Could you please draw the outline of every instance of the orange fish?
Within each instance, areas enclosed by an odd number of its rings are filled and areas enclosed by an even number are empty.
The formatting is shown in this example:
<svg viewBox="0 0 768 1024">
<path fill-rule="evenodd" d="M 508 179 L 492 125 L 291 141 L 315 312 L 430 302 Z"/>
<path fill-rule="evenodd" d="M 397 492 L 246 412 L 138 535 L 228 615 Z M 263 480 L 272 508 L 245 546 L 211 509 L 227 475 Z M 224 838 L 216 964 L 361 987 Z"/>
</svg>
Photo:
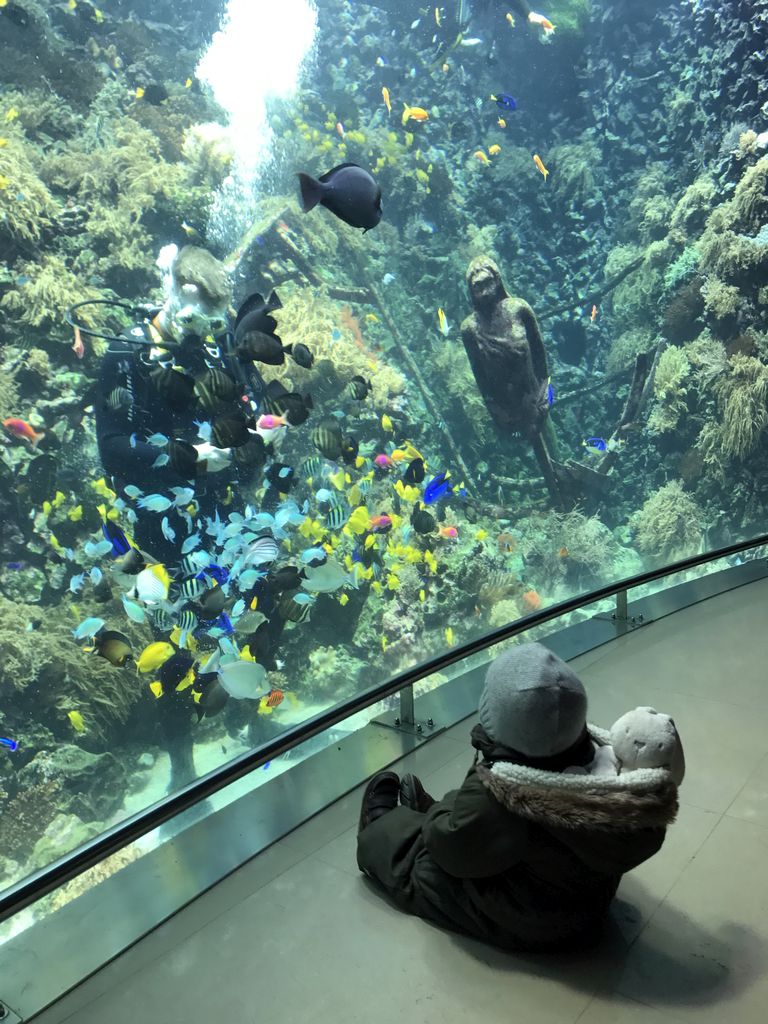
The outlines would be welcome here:
<svg viewBox="0 0 768 1024">
<path fill-rule="evenodd" d="M 345 134 L 345 130 L 342 123 L 340 121 L 336 123 L 335 128 L 338 134 L 344 139 Z"/>
<path fill-rule="evenodd" d="M 497 538 L 498 550 L 503 553 L 512 553 L 516 550 L 517 544 L 517 540 L 515 536 L 507 532 L 502 532 Z"/>
<path fill-rule="evenodd" d="M 270 692 L 264 699 L 265 706 L 273 709 L 281 704 L 285 698 L 285 693 L 278 688 L 274 688 Z"/>
<path fill-rule="evenodd" d="M 404 109 L 402 117 L 402 123 L 404 127 L 410 119 L 419 122 L 424 122 L 429 120 L 429 113 L 423 108 L 410 106 L 404 102 Z"/>
<path fill-rule="evenodd" d="M 540 26 L 547 35 L 555 31 L 555 26 L 550 20 L 543 15 L 531 11 L 528 16 L 528 20 L 531 24 L 535 24 Z"/>
<path fill-rule="evenodd" d="M 535 611 L 541 609 L 541 598 L 535 590 L 532 589 L 525 592 L 522 596 L 522 603 L 526 611 Z"/>
<path fill-rule="evenodd" d="M 391 107 L 390 94 L 388 89 L 385 85 L 382 89 L 382 95 L 384 103 L 387 109 L 388 113 L 391 113 Z"/>
<path fill-rule="evenodd" d="M 534 154 L 533 157 L 534 164 L 543 176 L 546 182 L 548 176 L 550 172 L 545 166 L 543 162 L 538 154 Z"/>
<path fill-rule="evenodd" d="M 597 305 L 593 304 L 590 315 L 590 319 L 593 323 L 598 315 L 598 310 Z"/>
<path fill-rule="evenodd" d="M 441 525 L 439 528 L 439 535 L 444 538 L 454 540 L 458 539 L 458 531 L 456 527 L 452 525 Z"/>
<path fill-rule="evenodd" d="M 504 129 L 508 126 L 505 119 L 501 117 L 499 117 L 497 121 L 497 124 L 499 128 Z"/>
<path fill-rule="evenodd" d="M 567 547 L 564 546 L 560 548 L 558 553 L 560 558 L 565 558 L 569 556 L 569 551 Z"/>
<path fill-rule="evenodd" d="M 33 427 L 25 421 L 19 418 L 8 418 L 3 421 L 3 425 L 8 432 L 18 439 L 29 442 L 32 446 L 36 446 L 39 441 L 44 437 L 44 433 L 35 431 Z"/>
<path fill-rule="evenodd" d="M 74 341 L 72 347 L 72 349 L 78 359 L 84 358 L 85 350 L 79 326 L 74 326 Z"/>
</svg>

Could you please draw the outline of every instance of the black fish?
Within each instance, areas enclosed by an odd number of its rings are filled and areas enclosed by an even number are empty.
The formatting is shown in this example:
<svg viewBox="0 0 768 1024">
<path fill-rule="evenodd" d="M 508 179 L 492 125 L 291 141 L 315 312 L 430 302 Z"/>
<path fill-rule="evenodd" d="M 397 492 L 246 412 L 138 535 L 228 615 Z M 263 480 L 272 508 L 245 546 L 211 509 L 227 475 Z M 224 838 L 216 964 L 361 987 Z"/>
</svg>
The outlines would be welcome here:
<svg viewBox="0 0 768 1024">
<path fill-rule="evenodd" d="M 306 345 L 299 343 L 292 346 L 292 356 L 294 361 L 300 366 L 307 369 L 311 368 L 314 362 L 314 356 Z"/>
<path fill-rule="evenodd" d="M 197 451 L 192 444 L 183 441 L 171 440 L 167 449 L 172 469 L 182 477 L 188 479 L 195 477 L 199 470 L 204 468 L 204 464 L 199 463 Z"/>
<path fill-rule="evenodd" d="M 157 677 L 162 684 L 164 692 L 175 687 L 182 681 L 194 664 L 194 658 L 186 651 L 179 651 L 164 662 L 157 673 Z"/>
<path fill-rule="evenodd" d="M 108 661 L 116 667 L 123 667 L 132 657 L 130 641 L 124 634 L 114 630 L 101 630 L 94 638 L 94 653 Z"/>
<path fill-rule="evenodd" d="M 404 483 L 412 486 L 421 483 L 425 478 L 425 467 L 423 459 L 417 458 L 410 463 L 402 477 Z"/>
<path fill-rule="evenodd" d="M 224 610 L 230 600 L 220 586 L 216 586 L 206 592 L 198 599 L 197 604 L 201 611 L 201 617 L 206 620 L 216 619 Z"/>
<path fill-rule="evenodd" d="M 274 290 L 267 301 L 259 292 L 253 292 L 242 302 L 238 310 L 234 325 L 237 341 L 241 333 L 256 331 L 268 334 L 273 334 L 277 326 L 277 321 L 269 314 L 282 307 L 282 303 Z"/>
<path fill-rule="evenodd" d="M 288 565 L 275 570 L 271 570 L 262 582 L 262 587 L 266 593 L 280 593 L 284 591 L 297 589 L 301 584 L 304 577 L 302 571 L 295 566 Z"/>
<path fill-rule="evenodd" d="M 209 411 L 217 411 L 221 406 L 231 402 L 238 397 L 239 388 L 233 379 L 225 372 L 216 368 L 210 368 L 194 381 L 194 391 L 203 407 Z"/>
<path fill-rule="evenodd" d="M 265 404 L 268 411 L 276 415 L 285 415 L 291 426 L 299 426 L 308 419 L 310 412 L 314 407 L 311 395 L 303 396 L 297 392 L 292 393 L 287 391 L 279 381 L 272 381 L 268 384 Z"/>
<path fill-rule="evenodd" d="M 348 465 L 354 465 L 359 452 L 359 442 L 352 434 L 347 434 L 342 437 L 341 444 L 341 456 L 344 462 Z"/>
<path fill-rule="evenodd" d="M 423 535 L 429 534 L 434 532 L 436 528 L 436 521 L 434 517 L 422 507 L 416 505 L 411 516 L 411 524 L 416 532 Z"/>
<path fill-rule="evenodd" d="M 256 361 L 271 365 L 282 365 L 285 361 L 285 354 L 292 354 L 292 345 L 283 346 L 281 339 L 277 335 L 268 334 L 255 330 L 250 330 L 242 333 L 238 332 L 236 336 L 237 342 L 236 353 L 241 362 Z"/>
<path fill-rule="evenodd" d="M 359 401 L 363 401 L 373 389 L 370 381 L 366 381 L 362 376 L 356 375 L 351 380 L 348 386 L 351 393 L 354 398 Z"/>
<path fill-rule="evenodd" d="M 337 419 L 333 418 L 328 418 L 321 421 L 312 433 L 313 444 L 327 459 L 338 460 L 342 454 L 342 431 Z"/>
<path fill-rule="evenodd" d="M 323 205 L 343 221 L 351 226 L 366 231 L 378 225 L 382 215 L 380 186 L 369 172 L 353 163 L 345 163 L 334 168 L 316 180 L 307 174 L 298 173 L 303 211 L 307 213 L 319 204 Z"/>
<path fill-rule="evenodd" d="M 264 474 L 266 480 L 273 486 L 283 493 L 288 493 L 295 483 L 295 470 L 289 465 L 282 463 L 273 463 Z"/>
<path fill-rule="evenodd" d="M 218 417 L 212 421 L 212 434 L 216 444 L 220 448 L 239 447 L 246 444 L 251 438 L 245 419 L 237 416 Z"/>
<path fill-rule="evenodd" d="M 195 382 L 191 376 L 167 366 L 156 366 L 151 370 L 149 375 L 153 384 L 170 408 L 177 411 L 182 411 L 186 409 L 194 402 Z"/>
<path fill-rule="evenodd" d="M 235 449 L 234 455 L 237 462 L 250 467 L 257 467 L 263 464 L 266 460 L 268 452 L 271 451 L 271 446 L 266 446 L 264 440 L 259 434 L 250 434 L 247 442 Z"/>
<path fill-rule="evenodd" d="M 143 93 L 141 98 L 152 105 L 158 106 L 168 99 L 168 92 L 164 85 L 158 83 L 154 83 L 143 87 Z"/>
<path fill-rule="evenodd" d="M 198 722 L 205 717 L 210 718 L 219 713 L 224 708 L 230 696 L 219 683 L 214 673 L 209 673 L 197 679 L 195 687 L 202 695 L 197 703 L 195 708 Z"/>
</svg>

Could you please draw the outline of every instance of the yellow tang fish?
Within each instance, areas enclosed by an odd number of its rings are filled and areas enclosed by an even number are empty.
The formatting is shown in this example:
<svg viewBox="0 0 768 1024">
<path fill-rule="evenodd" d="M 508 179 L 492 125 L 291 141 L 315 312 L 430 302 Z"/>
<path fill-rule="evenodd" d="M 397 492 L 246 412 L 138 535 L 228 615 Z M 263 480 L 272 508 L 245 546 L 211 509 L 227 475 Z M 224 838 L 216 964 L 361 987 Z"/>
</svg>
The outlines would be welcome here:
<svg viewBox="0 0 768 1024">
<path fill-rule="evenodd" d="M 453 629 L 449 626 L 445 631 L 445 638 L 447 643 L 449 647 L 453 646 L 455 641 Z"/>
<path fill-rule="evenodd" d="M 440 332 L 445 335 L 448 333 L 447 318 L 444 309 L 441 307 L 439 307 L 437 313 L 438 323 Z"/>
<path fill-rule="evenodd" d="M 7 122 L 11 122 L 15 120 L 19 117 L 19 112 L 16 108 L 12 107 L 7 110 L 5 115 L 5 119 Z"/>
<path fill-rule="evenodd" d="M 339 600 L 339 604 L 343 607 L 348 603 L 349 599 L 348 594 L 344 593 L 340 596 Z"/>
<path fill-rule="evenodd" d="M 425 602 L 426 596 L 425 591 L 424 589 L 420 589 L 418 597 L 420 602 Z"/>
<path fill-rule="evenodd" d="M 376 315 L 372 313 L 368 313 L 365 318 L 368 322 L 375 323 L 380 323 L 379 319 Z"/>
<path fill-rule="evenodd" d="M 78 711 L 72 710 L 66 713 L 75 731 L 80 734 L 86 731 L 84 720 L 82 714 Z"/>
<path fill-rule="evenodd" d="M 137 87 L 135 91 L 135 99 L 141 99 L 145 96 L 145 91 L 143 87 Z"/>
<path fill-rule="evenodd" d="M 152 671 L 163 665 L 168 659 L 174 655 L 175 649 L 173 645 L 165 641 L 157 641 L 149 644 L 141 653 L 136 662 L 136 668 L 140 673 L 144 673 Z"/>
<path fill-rule="evenodd" d="M 400 587 L 400 581 L 398 577 L 390 572 L 387 577 L 386 581 L 387 589 L 391 591 L 397 591 Z"/>
<path fill-rule="evenodd" d="M 185 88 L 189 88 L 191 87 L 193 83 L 193 78 L 189 77 L 185 80 L 184 85 Z"/>
<path fill-rule="evenodd" d="M 387 109 L 388 113 L 391 113 L 391 107 L 390 94 L 388 89 L 385 85 L 382 89 L 382 97 L 385 105 Z"/>
<path fill-rule="evenodd" d="M 159 680 L 155 680 L 149 684 L 149 689 L 158 700 L 163 694 L 163 689 L 162 684 Z"/>
<path fill-rule="evenodd" d="M 473 157 L 481 163 L 486 166 L 490 164 L 490 160 L 483 150 L 479 150 L 472 153 Z"/>
<path fill-rule="evenodd" d="M 392 420 L 387 414 L 383 414 L 381 418 L 381 425 L 384 430 L 390 433 L 394 429 Z"/>
<path fill-rule="evenodd" d="M 497 124 L 499 128 L 504 129 L 508 126 L 505 119 L 501 117 L 500 116 L 497 120 Z"/>
<path fill-rule="evenodd" d="M 347 524 L 353 533 L 359 535 L 367 531 L 370 518 L 370 513 L 366 506 L 360 506 L 353 511 L 348 520 Z"/>
<path fill-rule="evenodd" d="M 501 148 L 499 144 L 494 144 L 490 146 L 488 151 L 491 156 L 494 156 L 501 152 Z"/>
<path fill-rule="evenodd" d="M 67 514 L 69 519 L 73 522 L 77 522 L 81 520 L 83 515 L 83 509 L 82 505 L 78 505 L 69 509 Z"/>
<path fill-rule="evenodd" d="M 534 154 L 533 159 L 535 165 L 540 172 L 544 176 L 545 183 L 550 172 L 545 166 L 543 162 L 538 154 Z"/>
</svg>

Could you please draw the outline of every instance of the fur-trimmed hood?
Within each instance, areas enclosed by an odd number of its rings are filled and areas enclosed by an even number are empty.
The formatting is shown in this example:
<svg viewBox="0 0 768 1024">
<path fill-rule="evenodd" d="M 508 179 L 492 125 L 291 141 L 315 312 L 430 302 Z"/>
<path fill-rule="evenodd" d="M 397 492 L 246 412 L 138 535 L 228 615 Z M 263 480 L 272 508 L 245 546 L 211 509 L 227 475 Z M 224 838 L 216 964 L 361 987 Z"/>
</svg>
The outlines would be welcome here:
<svg viewBox="0 0 768 1024">
<path fill-rule="evenodd" d="M 664 828 L 674 822 L 678 808 L 677 788 L 666 769 L 639 769 L 616 776 L 573 774 L 547 771 L 506 761 L 496 761 L 491 766 L 479 764 L 476 769 L 480 778 L 498 802 L 510 811 L 546 828 L 571 831 L 587 830 L 608 833 L 625 833 L 645 829 Z M 589 735 L 596 747 L 608 744 L 608 731 L 589 725 Z"/>
</svg>

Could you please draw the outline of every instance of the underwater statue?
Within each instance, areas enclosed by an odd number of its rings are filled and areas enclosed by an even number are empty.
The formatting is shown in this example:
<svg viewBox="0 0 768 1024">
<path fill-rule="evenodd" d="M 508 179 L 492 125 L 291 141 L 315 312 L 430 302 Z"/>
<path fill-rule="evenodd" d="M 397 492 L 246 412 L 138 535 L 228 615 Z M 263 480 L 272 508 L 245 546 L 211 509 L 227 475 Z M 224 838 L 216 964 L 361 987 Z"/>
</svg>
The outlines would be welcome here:
<svg viewBox="0 0 768 1024">
<path fill-rule="evenodd" d="M 498 430 L 503 434 L 517 434 L 530 441 L 553 501 L 559 508 L 562 503 L 556 476 L 547 446 L 542 436 L 549 412 L 549 375 L 543 339 L 533 310 L 524 300 L 509 295 L 504 286 L 498 266 L 490 257 L 482 256 L 472 260 L 467 270 L 466 279 L 474 311 L 461 325 L 462 340 L 480 392 Z"/>
</svg>

